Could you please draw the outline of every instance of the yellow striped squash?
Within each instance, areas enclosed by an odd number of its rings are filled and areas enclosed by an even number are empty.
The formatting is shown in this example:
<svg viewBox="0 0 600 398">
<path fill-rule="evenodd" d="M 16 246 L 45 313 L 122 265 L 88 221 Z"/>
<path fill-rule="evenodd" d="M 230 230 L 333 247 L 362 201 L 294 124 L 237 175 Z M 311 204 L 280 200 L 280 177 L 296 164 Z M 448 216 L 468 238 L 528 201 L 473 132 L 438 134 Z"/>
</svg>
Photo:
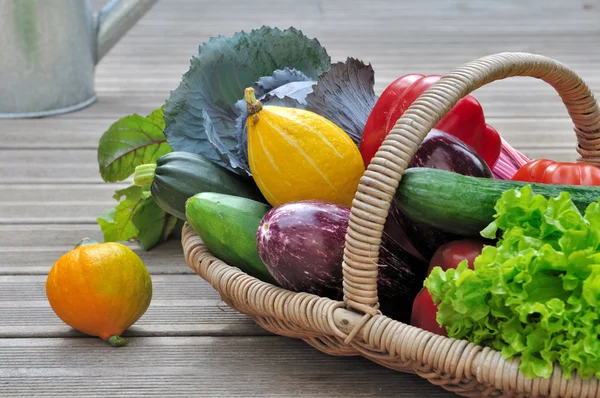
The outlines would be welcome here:
<svg viewBox="0 0 600 398">
<path fill-rule="evenodd" d="M 245 93 L 249 114 L 247 122 L 248 142 L 248 153 L 250 170 L 257 185 L 270 204 L 274 206 L 293 201 L 315 199 L 351 206 L 359 181 L 364 172 L 364 165 L 358 147 L 346 133 L 331 121 L 313 112 L 301 109 L 264 105 L 256 100 L 253 88 L 248 88 Z"/>
</svg>

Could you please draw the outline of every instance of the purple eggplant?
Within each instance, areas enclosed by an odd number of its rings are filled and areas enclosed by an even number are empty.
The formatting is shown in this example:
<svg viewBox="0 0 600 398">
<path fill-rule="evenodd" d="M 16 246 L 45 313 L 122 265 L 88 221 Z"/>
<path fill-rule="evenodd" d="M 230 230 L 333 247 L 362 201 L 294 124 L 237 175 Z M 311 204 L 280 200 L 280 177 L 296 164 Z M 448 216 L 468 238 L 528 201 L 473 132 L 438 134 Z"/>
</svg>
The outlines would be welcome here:
<svg viewBox="0 0 600 398">
<path fill-rule="evenodd" d="M 492 172 L 487 164 L 476 151 L 459 139 L 440 130 L 432 129 L 420 146 L 408 167 L 422 167 L 442 169 L 465 175 L 487 178 L 492 178 Z M 402 204 L 395 198 L 390 209 L 390 220 L 385 224 L 396 224 L 395 229 L 402 230 L 410 243 L 425 260 L 429 261 L 437 249 L 445 243 L 462 238 L 458 235 L 447 233 L 410 219 L 401 212 Z M 405 250 L 411 250 L 400 238 L 396 238 Z"/>
<path fill-rule="evenodd" d="M 409 165 L 409 168 L 414 167 L 421 167 L 441 169 L 455 172 L 464 175 L 479 177 L 492 178 L 493 174 L 490 168 L 480 155 L 471 147 L 459 139 L 440 130 L 432 129 L 430 133 L 426 136 Z"/>
<path fill-rule="evenodd" d="M 410 227 L 412 223 L 400 210 L 397 204 L 393 200 L 390 206 L 386 222 L 384 226 L 384 230 L 395 243 L 405 251 L 422 261 L 427 261 L 418 248 L 412 243 L 412 239 L 407 235 L 416 233 Z"/>
<path fill-rule="evenodd" d="M 287 203 L 271 209 L 263 218 L 257 232 L 257 247 L 259 256 L 271 274 L 281 287 L 294 291 L 311 293 L 336 300 L 341 300 L 343 296 L 342 283 L 342 266 L 345 238 L 351 210 L 345 206 L 317 200 L 307 200 Z M 386 315 L 404 322 L 409 322 L 413 299 L 419 291 L 426 275 L 428 264 L 404 251 L 384 230 L 380 252 L 379 263 L 384 266 L 379 268 L 378 289 L 382 312 Z"/>
</svg>

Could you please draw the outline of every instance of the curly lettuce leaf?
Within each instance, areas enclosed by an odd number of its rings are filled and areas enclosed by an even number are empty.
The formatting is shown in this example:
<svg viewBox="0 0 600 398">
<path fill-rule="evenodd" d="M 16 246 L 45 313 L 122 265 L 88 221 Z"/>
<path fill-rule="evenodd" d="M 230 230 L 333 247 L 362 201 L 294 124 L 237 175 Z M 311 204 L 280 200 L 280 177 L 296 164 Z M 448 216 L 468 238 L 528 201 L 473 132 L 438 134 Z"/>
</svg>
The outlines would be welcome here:
<svg viewBox="0 0 600 398">
<path fill-rule="evenodd" d="M 313 87 L 313 92 L 306 96 L 307 109 L 316 113 L 330 120 L 341 128 L 358 144 L 361 138 L 366 121 L 378 98 L 374 92 L 374 72 L 371 65 L 366 65 L 362 61 L 352 58 L 347 58 L 346 62 L 339 62 L 332 65 L 330 69 L 319 77 L 317 85 Z"/>
<path fill-rule="evenodd" d="M 105 182 L 115 182 L 124 180 L 130 176 L 138 165 L 155 162 L 161 156 L 172 151 L 163 133 L 165 126 L 162 106 L 145 117 L 137 114 L 126 116 L 112 124 L 100 139 L 97 151 L 97 157 L 101 176 Z"/>
<path fill-rule="evenodd" d="M 468 269 L 466 260 L 456 268 L 444 271 L 437 266 L 424 282 L 438 308 L 437 321 L 447 328 L 449 336 L 488 346 L 500 351 L 506 358 L 519 357 L 521 369 L 526 377 L 550 377 L 555 361 L 561 366 L 566 378 L 575 370 L 582 379 L 600 376 L 600 202 L 590 204 L 582 215 L 566 192 L 552 198 L 534 195 L 531 186 L 506 191 L 497 202 L 495 219 L 481 234 L 491 238 L 501 231 L 501 237 L 496 246 L 486 246 L 474 262 L 474 270 Z"/>
<path fill-rule="evenodd" d="M 213 161 L 240 174 L 247 174 L 244 168 L 239 168 L 232 165 L 240 161 L 236 148 L 238 144 L 236 137 L 236 120 L 241 113 L 236 103 L 243 95 L 244 89 L 252 85 L 262 77 L 272 75 L 274 71 L 286 68 L 294 69 L 313 79 L 330 67 L 330 57 L 316 39 L 309 39 L 294 27 L 284 30 L 264 26 L 248 33 L 244 32 L 235 33 L 232 37 L 218 36 L 201 45 L 198 54 L 192 58 L 189 71 L 184 74 L 180 84 L 167 99 L 164 113 L 166 123 L 165 134 L 170 145 L 177 151 L 185 151 L 204 155 Z M 213 128 L 220 140 L 207 136 L 207 128 Z M 208 115 L 212 123 L 206 123 L 204 115 Z M 216 149 L 210 142 L 218 142 Z"/>
</svg>

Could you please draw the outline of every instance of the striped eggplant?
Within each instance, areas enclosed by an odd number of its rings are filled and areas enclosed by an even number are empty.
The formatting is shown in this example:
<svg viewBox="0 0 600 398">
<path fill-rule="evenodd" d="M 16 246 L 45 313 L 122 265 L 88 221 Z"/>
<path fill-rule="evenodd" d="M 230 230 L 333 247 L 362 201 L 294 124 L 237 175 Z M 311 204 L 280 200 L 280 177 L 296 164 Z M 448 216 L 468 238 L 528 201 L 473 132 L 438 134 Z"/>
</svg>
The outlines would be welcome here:
<svg viewBox="0 0 600 398">
<path fill-rule="evenodd" d="M 273 208 L 263 217 L 257 232 L 257 247 L 259 255 L 269 271 L 281 287 L 294 291 L 311 293 L 336 300 L 342 300 L 342 265 L 345 237 L 350 215 L 350 208 L 334 203 L 317 200 L 308 200 L 287 203 Z M 409 322 L 413 299 L 422 287 L 428 265 L 405 251 L 384 231 L 379 257 L 379 263 L 384 266 L 379 269 L 378 290 L 382 310 L 384 314 L 404 322 Z"/>
</svg>

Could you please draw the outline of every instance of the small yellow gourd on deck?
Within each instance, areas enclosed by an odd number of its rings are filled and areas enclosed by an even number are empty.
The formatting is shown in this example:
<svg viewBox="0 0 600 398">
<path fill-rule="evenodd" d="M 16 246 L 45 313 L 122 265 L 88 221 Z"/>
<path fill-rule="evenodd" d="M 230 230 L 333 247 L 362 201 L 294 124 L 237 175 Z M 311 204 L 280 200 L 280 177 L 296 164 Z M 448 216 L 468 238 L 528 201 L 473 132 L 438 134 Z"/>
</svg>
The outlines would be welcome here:
<svg viewBox="0 0 600 398">
<path fill-rule="evenodd" d="M 253 88 L 246 88 L 245 95 L 248 111 L 247 127 L 248 137 L 248 154 L 250 170 L 257 185 L 268 202 L 274 207 L 291 201 L 317 199 L 350 206 L 361 178 L 364 172 L 364 164 L 357 146 L 342 129 L 327 119 L 313 112 L 301 109 L 264 105 L 256 99 Z"/>
</svg>

